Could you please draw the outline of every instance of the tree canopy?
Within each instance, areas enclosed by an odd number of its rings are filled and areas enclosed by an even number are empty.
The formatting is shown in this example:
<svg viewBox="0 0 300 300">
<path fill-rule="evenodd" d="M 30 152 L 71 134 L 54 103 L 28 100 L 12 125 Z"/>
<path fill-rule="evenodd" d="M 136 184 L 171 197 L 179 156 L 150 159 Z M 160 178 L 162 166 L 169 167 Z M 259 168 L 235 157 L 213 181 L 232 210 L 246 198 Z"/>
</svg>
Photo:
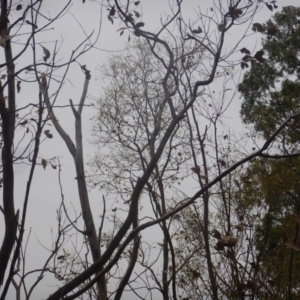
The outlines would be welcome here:
<svg viewBox="0 0 300 300">
<path fill-rule="evenodd" d="M 253 66 L 250 71 L 246 73 L 242 83 L 238 86 L 243 99 L 241 113 L 244 123 L 253 123 L 257 131 L 263 134 L 264 137 L 268 137 L 272 132 L 274 128 L 280 124 L 284 120 L 299 110 L 300 68 L 299 54 L 300 36 L 300 8 L 289 6 L 283 7 L 282 12 L 274 14 L 276 15 L 264 25 L 265 30 L 262 32 L 264 36 L 262 51 L 267 58 L 264 62 Z M 285 130 L 284 134 L 287 143 L 296 143 L 298 139 L 299 122 L 295 121 L 290 128 Z M 270 27 L 275 31 L 270 34 L 268 30 Z"/>
<path fill-rule="evenodd" d="M 300 259 L 299 252 L 300 248 L 299 233 L 300 210 L 299 193 L 299 158 L 284 158 L 273 161 L 268 158 L 262 158 L 253 162 L 247 169 L 247 176 L 252 182 L 242 188 L 243 205 L 254 214 L 253 219 L 256 229 L 256 239 L 254 243 L 257 253 L 257 259 L 260 264 L 260 271 L 265 279 L 266 286 L 261 289 L 263 299 L 299 299 L 299 265 Z M 253 124 L 259 136 L 268 137 L 272 132 L 282 121 L 299 110 L 299 92 L 300 84 L 299 80 L 300 20 L 300 11 L 298 7 L 284 7 L 281 12 L 276 13 L 272 19 L 265 24 L 263 28 L 274 28 L 274 33 L 262 32 L 265 36 L 262 49 L 267 58 L 262 64 L 257 64 L 248 71 L 239 87 L 243 99 L 241 114 L 245 123 Z M 274 153 L 285 153 L 289 150 L 296 153 L 299 148 L 299 124 L 296 119 L 290 126 L 284 129 L 274 144 Z"/>
</svg>

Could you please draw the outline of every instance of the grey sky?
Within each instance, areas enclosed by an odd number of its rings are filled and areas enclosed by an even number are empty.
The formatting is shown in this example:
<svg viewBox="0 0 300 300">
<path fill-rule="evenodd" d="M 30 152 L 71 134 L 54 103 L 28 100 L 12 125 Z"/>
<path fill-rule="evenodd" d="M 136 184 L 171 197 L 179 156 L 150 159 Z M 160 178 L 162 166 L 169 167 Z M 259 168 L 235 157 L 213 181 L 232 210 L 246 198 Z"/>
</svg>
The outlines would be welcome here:
<svg viewBox="0 0 300 300">
<path fill-rule="evenodd" d="M 51 249 L 51 230 L 56 231 L 56 211 L 61 201 L 58 179 L 58 171 L 48 166 L 45 171 L 41 166 L 37 166 L 34 177 L 29 204 L 25 236 L 31 231 L 31 236 L 28 244 L 27 255 L 27 270 L 40 267 L 44 261 L 47 253 L 38 242 Z M 53 55 L 56 40 L 61 47 L 57 59 L 67 60 L 74 48 L 85 38 L 85 34 L 89 34 L 94 30 L 91 40 L 95 39 L 100 23 L 101 5 L 96 1 L 87 1 L 84 5 L 81 0 L 72 1 L 71 9 L 61 18 L 50 27 L 54 28 L 37 37 L 37 42 L 47 47 Z M 126 31 L 122 37 L 116 31 L 123 25 L 116 22 L 113 26 L 107 18 L 107 12 L 104 8 L 100 36 L 96 45 L 97 49 L 93 49 L 78 59 L 79 63 L 86 66 L 91 71 L 92 77 L 88 93 L 90 97 L 85 104 L 93 104 L 95 98 L 99 98 L 101 91 L 101 84 L 99 71 L 97 67 L 105 62 L 110 54 L 125 48 L 128 35 Z M 53 139 L 46 139 L 41 146 L 39 161 L 43 158 L 48 159 L 59 156 L 62 167 L 61 179 L 63 186 L 63 191 L 66 203 L 71 215 L 73 210 L 72 206 L 78 209 L 78 198 L 74 165 L 65 145 L 52 126 L 47 126 L 53 135 Z M 78 103 L 82 90 L 84 76 L 80 69 L 78 64 L 73 64 L 70 70 L 62 90 L 57 100 L 57 105 L 69 105 L 69 98 Z M 156 0 L 141 0 L 142 6 L 137 9 L 143 14 L 142 18 L 145 23 L 145 30 L 154 30 L 160 27 L 160 18 L 166 18 L 164 11 L 168 11 L 168 1 Z M 92 118 L 96 112 L 92 107 L 85 107 L 83 114 L 85 157 L 86 163 L 96 150 L 89 142 L 91 138 Z M 16 179 L 16 208 L 21 210 L 28 176 L 29 168 L 25 165 L 17 165 L 15 169 Z M 74 119 L 71 110 L 69 107 L 56 110 L 59 121 L 73 140 L 74 137 Z M 30 102 L 37 102 L 38 92 L 35 82 L 30 85 L 22 84 L 22 97 L 18 96 L 18 108 Z M 37 300 L 46 298 L 51 291 L 55 290 L 54 282 L 47 276 L 40 283 L 31 299 Z M 102 193 L 93 188 L 90 192 L 90 198 L 94 214 L 96 225 L 100 224 L 100 216 L 102 212 Z M 42 12 L 52 17 L 59 11 L 66 1 L 58 0 L 46 0 L 43 5 Z M 233 101 L 232 108 L 228 112 L 228 126 L 233 126 L 240 123 L 239 118 L 239 100 L 237 96 Z M 211 1 L 205 1 L 187 0 L 188 5 L 185 13 L 193 18 L 195 4 L 199 4 L 202 8 Z M 259 43 L 260 37 L 258 33 L 243 41 L 240 48 L 254 45 L 252 50 L 260 48 L 257 44 L 249 42 L 253 40 Z M 161 242 L 161 236 L 156 234 L 156 228 L 145 231 L 151 242 Z M 262 22 L 267 20 L 271 14 L 265 8 L 255 18 L 254 22 Z M 284 5 L 299 5 L 299 0 L 278 0 L 279 9 Z M 8 295 L 8 300 L 16 298 L 12 286 Z M 127 300 L 139 299 L 131 295 L 121 298 Z M 30 50 L 24 57 L 23 63 L 27 64 L 26 57 L 31 55 Z M 235 35 L 229 36 L 229 41 L 235 41 Z M 108 203 L 108 209 L 111 210 L 115 205 Z M 39 60 L 43 58 L 43 52 L 41 47 Z M 15 12 L 11 19 L 16 18 L 19 12 Z M 30 1 L 22 1 L 23 7 Z M 0 230 L 0 240 L 2 240 L 2 230 Z M 3 229 L 3 224 L 0 220 L 0 228 Z M 55 80 L 61 80 L 58 75 Z M 105 229 L 110 228 L 109 223 Z"/>
</svg>

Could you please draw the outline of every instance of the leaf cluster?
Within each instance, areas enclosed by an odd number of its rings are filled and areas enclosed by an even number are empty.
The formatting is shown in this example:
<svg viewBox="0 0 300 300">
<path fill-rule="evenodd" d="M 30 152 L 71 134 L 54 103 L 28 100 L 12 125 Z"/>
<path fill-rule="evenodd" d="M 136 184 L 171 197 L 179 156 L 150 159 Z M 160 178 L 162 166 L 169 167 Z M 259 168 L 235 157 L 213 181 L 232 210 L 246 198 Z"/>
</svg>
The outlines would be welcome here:
<svg viewBox="0 0 300 300">
<path fill-rule="evenodd" d="M 257 131 L 261 133 L 264 137 L 268 137 L 274 128 L 275 128 L 285 119 L 294 113 L 299 110 L 300 68 L 299 52 L 300 50 L 300 9 L 295 7 L 284 7 L 282 12 L 275 14 L 274 18 L 266 23 L 263 27 L 276 29 L 276 34 L 271 34 L 267 31 L 263 33 L 266 37 L 263 43 L 263 51 L 265 51 L 268 58 L 262 64 L 257 64 L 246 73 L 242 83 L 238 86 L 243 99 L 241 111 L 242 118 L 245 123 L 253 123 Z M 299 124 L 298 122 L 293 125 L 289 131 L 285 131 L 284 134 L 288 143 L 294 143 L 299 140 L 297 132 Z"/>
</svg>

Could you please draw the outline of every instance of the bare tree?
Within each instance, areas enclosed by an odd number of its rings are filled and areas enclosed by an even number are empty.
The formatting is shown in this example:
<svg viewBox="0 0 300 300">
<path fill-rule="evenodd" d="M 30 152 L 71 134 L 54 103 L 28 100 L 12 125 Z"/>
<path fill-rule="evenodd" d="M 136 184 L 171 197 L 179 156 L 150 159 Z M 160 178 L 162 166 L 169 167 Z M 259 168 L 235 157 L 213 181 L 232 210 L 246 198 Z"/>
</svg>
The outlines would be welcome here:
<svg viewBox="0 0 300 300">
<path fill-rule="evenodd" d="M 0 31 L 1 37 L 1 46 L 4 50 L 5 61 L 0 67 L 7 71 L 1 75 L 1 132 L 3 188 L 3 207 L 1 207 L 5 223 L 5 231 L 0 253 L 0 285 L 4 285 L 0 299 L 5 299 L 9 287 L 12 282 L 17 291 L 17 299 L 21 299 L 21 287 L 27 299 L 30 298 L 33 290 L 42 279 L 45 272 L 48 272 L 51 259 L 60 251 L 68 231 L 74 228 L 73 222 L 68 219 L 63 220 L 63 216 L 66 212 L 61 206 L 57 213 L 58 229 L 57 237 L 53 243 L 51 253 L 41 269 L 25 272 L 26 246 L 28 241 L 24 244 L 24 238 L 25 224 L 33 177 L 37 164 L 46 168 L 48 164 L 56 168 L 54 159 L 42 159 L 38 163 L 40 146 L 43 140 L 53 138 L 52 132 L 44 127 L 50 122 L 53 115 L 52 108 L 65 82 L 70 66 L 82 55 L 92 48 L 98 37 L 91 41 L 91 35 L 85 37 L 78 46 L 70 51 L 70 58 L 63 63 L 58 57 L 58 42 L 54 42 L 52 51 L 45 47 L 40 35 L 44 33 L 70 9 L 71 0 L 61 4 L 61 10 L 55 15 L 47 17 L 42 7 L 43 1 L 32 2 L 24 8 L 23 3 L 1 1 Z M 67 144 L 74 158 L 78 175 L 78 189 L 81 202 L 86 230 L 80 233 L 89 237 L 89 243 L 94 261 L 100 257 L 100 250 L 96 232 L 88 202 L 87 193 L 84 176 L 80 116 L 85 98 L 90 77 L 87 70 L 84 68 L 86 79 L 82 97 L 77 112 L 72 103 L 71 106 L 76 116 L 76 122 L 77 136 L 76 147 L 72 144 Z M 14 164 L 21 163 L 26 164 L 24 160 L 29 161 L 29 172 L 22 210 L 19 219 L 19 210 L 15 211 L 14 193 L 16 188 L 14 184 Z M 29 103 L 22 107 L 16 107 L 17 96 L 26 83 L 35 82 L 39 88 L 37 100 Z M 32 273 L 39 273 L 38 280 L 30 287 L 26 287 L 25 278 Z M 106 299 L 106 282 L 102 279 L 102 285 L 98 293 L 98 299 Z M 50 83 L 54 83 L 56 91 L 51 104 L 48 95 L 48 87 Z M 16 280 L 15 275 L 20 276 L 20 282 Z M 56 80 L 57 76 L 62 76 L 62 80 Z M 14 135 L 17 129 L 19 135 Z"/>
<path fill-rule="evenodd" d="M 132 292 L 137 293 L 129 279 L 135 265 L 141 265 L 155 280 L 155 288 L 160 290 L 164 299 L 172 298 L 177 299 L 176 270 L 177 266 L 175 257 L 172 221 L 178 213 L 187 207 L 195 204 L 196 199 L 201 198 L 202 204 L 194 210 L 203 210 L 197 216 L 203 239 L 199 246 L 204 247 L 204 264 L 207 269 L 207 277 L 203 279 L 207 295 L 213 299 L 218 299 L 232 283 L 236 286 L 240 280 L 236 275 L 237 263 L 228 265 L 231 270 L 231 279 L 227 282 L 217 273 L 213 261 L 215 250 L 212 245 L 210 222 L 211 196 L 212 189 L 217 183 L 222 202 L 219 208 L 225 211 L 225 232 L 218 237 L 219 242 L 226 244 L 230 255 L 238 240 L 232 233 L 231 200 L 226 197 L 226 191 L 233 183 L 231 172 L 256 157 L 265 155 L 275 137 L 289 122 L 283 123 L 258 150 L 237 160 L 226 159 L 226 152 L 219 151 L 217 128 L 220 117 L 228 105 L 221 100 L 220 104 L 204 89 L 220 76 L 230 76 L 231 65 L 228 60 L 240 43 L 240 39 L 229 47 L 226 43 L 227 35 L 234 27 L 251 21 L 260 4 L 246 1 L 230 1 L 226 6 L 216 0 L 211 10 L 215 15 L 213 20 L 209 15 L 198 12 L 199 18 L 191 25 L 185 22 L 182 1 L 176 1 L 172 7 L 172 13 L 162 23 L 161 29 L 154 33 L 143 29 L 148 25 L 139 20 L 141 14 L 135 10 L 139 2 L 132 3 L 116 1 L 110 8 L 108 17 L 110 21 L 121 20 L 125 27 L 120 28 L 121 35 L 126 32 L 146 41 L 147 48 L 141 52 L 139 47 L 145 47 L 142 42 L 137 44 L 137 61 L 135 54 L 112 59 L 111 68 L 106 74 L 112 78 L 107 94 L 100 100 L 99 125 L 99 140 L 102 145 L 102 150 L 110 153 L 104 157 L 98 156 L 96 163 L 100 170 L 100 180 L 95 182 L 114 196 L 116 200 L 114 211 L 118 209 L 126 212 L 125 216 L 100 259 L 95 263 L 52 295 L 47 299 L 58 299 L 95 274 L 100 267 L 105 268 L 79 292 L 66 298 L 73 299 L 92 286 L 96 279 L 112 271 L 124 253 L 125 248 L 130 246 L 131 252 L 127 268 L 114 298 L 119 299 L 126 284 Z M 192 172 L 197 176 L 200 189 L 191 197 L 180 191 L 173 206 L 169 205 L 170 195 L 166 194 L 167 182 L 181 175 L 180 164 L 176 146 L 180 147 L 185 145 L 187 135 L 189 141 L 184 159 L 192 161 Z M 147 244 L 139 234 L 143 229 L 160 224 L 163 239 L 162 248 L 163 253 L 161 274 L 154 273 L 151 263 L 138 258 L 137 252 L 140 248 L 140 255 L 145 255 Z M 210 143 L 207 127 L 200 128 L 197 119 L 199 115 L 206 116 L 213 131 L 213 139 Z M 146 198 L 153 207 L 153 212 L 144 216 L 140 211 Z M 215 153 L 212 160 L 209 151 L 205 150 L 207 140 Z M 215 163 L 215 172 L 209 173 L 209 159 Z M 197 270 L 192 270 L 195 277 L 201 276 Z M 144 287 L 150 289 L 148 284 L 146 275 Z M 206 97 L 212 102 L 205 106 Z M 214 110 L 211 114 L 209 109 L 214 106 Z M 292 119 L 297 118 L 299 114 L 295 114 Z M 132 231 L 127 232 L 132 225 Z"/>
</svg>

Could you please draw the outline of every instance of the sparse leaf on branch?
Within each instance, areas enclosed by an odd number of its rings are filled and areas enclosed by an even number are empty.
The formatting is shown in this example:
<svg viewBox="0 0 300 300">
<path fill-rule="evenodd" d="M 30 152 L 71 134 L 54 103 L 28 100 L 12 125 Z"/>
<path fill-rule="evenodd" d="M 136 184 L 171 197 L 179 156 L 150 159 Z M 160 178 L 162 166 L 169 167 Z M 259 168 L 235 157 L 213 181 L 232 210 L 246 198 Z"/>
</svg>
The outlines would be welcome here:
<svg viewBox="0 0 300 300">
<path fill-rule="evenodd" d="M 198 28 L 194 30 L 191 31 L 194 32 L 192 33 L 199 34 L 203 32 L 202 30 L 198 25 Z"/>
<path fill-rule="evenodd" d="M 264 52 L 263 50 L 262 50 L 258 51 L 257 51 L 254 57 L 256 59 L 260 62 L 263 62 L 267 59 L 263 58 Z"/>
<path fill-rule="evenodd" d="M 231 7 L 229 7 L 229 11 L 232 17 L 235 18 L 239 18 L 242 14 L 243 13 L 242 9 L 235 8 Z"/>
<path fill-rule="evenodd" d="M 215 229 L 211 232 L 213 237 L 219 240 L 223 239 L 222 238 L 221 233 L 217 230 Z"/>
<path fill-rule="evenodd" d="M 265 3 L 267 7 L 270 11 L 273 11 L 273 6 L 267 3 Z"/>
<path fill-rule="evenodd" d="M 110 20 L 113 25 L 114 23 L 113 18 L 109 15 L 108 16 L 109 21 Z"/>
<path fill-rule="evenodd" d="M 192 171 L 197 174 L 200 174 L 200 168 L 197 164 L 196 166 L 191 168 Z"/>
<path fill-rule="evenodd" d="M 126 27 L 122 27 L 117 30 L 116 31 L 116 32 L 120 31 L 124 31 L 124 30 L 129 28 Z"/>
<path fill-rule="evenodd" d="M 21 87 L 21 81 L 17 81 L 17 92 L 20 93 Z"/>
<path fill-rule="evenodd" d="M 143 22 L 138 22 L 136 25 L 137 29 L 138 28 L 144 27 L 145 23 Z"/>
<path fill-rule="evenodd" d="M 192 270 L 192 275 L 194 280 L 195 279 L 199 278 L 201 274 L 197 271 L 196 270 Z"/>
<path fill-rule="evenodd" d="M 45 130 L 44 133 L 47 137 L 47 138 L 52 139 L 53 137 L 53 136 L 50 132 L 50 130 Z"/>
<path fill-rule="evenodd" d="M 247 283 L 247 287 L 253 291 L 256 291 L 258 287 L 257 284 L 257 280 L 253 279 L 252 280 L 248 280 Z"/>
<path fill-rule="evenodd" d="M 223 24 L 222 22 L 219 26 L 218 24 L 218 30 L 221 32 L 223 32 L 226 28 L 227 23 L 225 21 Z"/>
<path fill-rule="evenodd" d="M 42 49 L 43 47 L 44 57 L 43 58 L 46 63 L 47 61 L 50 57 L 50 51 L 46 48 L 41 45 Z"/>
<path fill-rule="evenodd" d="M 240 52 L 246 54 L 250 55 L 250 51 L 244 47 L 244 48 L 241 49 Z"/>
<path fill-rule="evenodd" d="M 114 16 L 115 14 L 115 6 L 113 6 L 110 11 L 109 14 L 109 16 Z"/>
<path fill-rule="evenodd" d="M 218 162 L 219 163 L 221 167 L 226 167 L 227 165 L 225 161 L 221 159 L 219 159 Z"/>
<path fill-rule="evenodd" d="M 243 62 L 241 62 L 241 67 L 242 69 L 250 67 L 249 66 L 247 63 Z"/>
<path fill-rule="evenodd" d="M 225 248 L 225 242 L 223 240 L 219 240 L 216 244 L 216 250 L 221 251 L 223 251 Z"/>
<path fill-rule="evenodd" d="M 252 59 L 253 61 L 253 57 L 249 55 L 246 55 L 241 59 L 245 62 L 250 62 Z"/>
<path fill-rule="evenodd" d="M 47 162 L 44 158 L 43 160 L 42 158 L 41 163 L 45 171 L 47 164 Z"/>
<path fill-rule="evenodd" d="M 263 33 L 265 29 L 264 28 L 260 23 L 255 23 L 252 25 L 252 29 L 254 32 L 258 32 Z"/>
</svg>

